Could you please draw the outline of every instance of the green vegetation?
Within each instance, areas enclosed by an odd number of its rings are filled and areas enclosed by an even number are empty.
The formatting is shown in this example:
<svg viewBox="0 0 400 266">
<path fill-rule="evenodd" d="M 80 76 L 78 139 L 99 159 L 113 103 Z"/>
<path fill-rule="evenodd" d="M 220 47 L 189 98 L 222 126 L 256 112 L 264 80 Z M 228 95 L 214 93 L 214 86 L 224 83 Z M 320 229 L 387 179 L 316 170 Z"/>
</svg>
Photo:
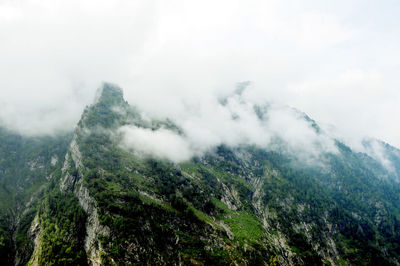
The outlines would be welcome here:
<svg viewBox="0 0 400 266">
<path fill-rule="evenodd" d="M 28 231 L 36 211 L 36 206 L 40 193 L 48 179 L 56 178 L 57 172 L 60 172 L 61 164 L 71 138 L 71 134 L 61 134 L 55 137 L 24 137 L 0 127 L 0 265 L 10 265 L 17 251 L 22 261 L 26 263 L 29 259 L 33 247 L 32 240 L 28 238 Z"/>
<path fill-rule="evenodd" d="M 84 249 L 85 226 L 86 218 L 86 214 L 80 206 L 76 197 L 71 193 L 60 193 L 56 187 L 52 190 L 47 192 L 45 198 L 40 206 L 38 214 L 40 222 L 41 238 L 40 237 L 41 248 L 38 261 L 39 265 L 87 265 L 87 258 Z"/>
<path fill-rule="evenodd" d="M 86 108 L 74 136 L 83 160 L 76 166 L 72 161 L 63 169 L 65 154 L 73 158 L 74 149 L 67 151 L 72 138 L 71 134 L 56 137 L 27 138 L 0 128 L 0 265 L 12 265 L 17 258 L 22 266 L 30 260 L 34 247 L 32 234 L 36 233 L 40 244 L 37 257 L 39 265 L 84 265 L 88 263 L 84 247 L 87 217 L 78 200 L 77 188 L 84 185 L 95 202 L 100 224 L 109 229 L 109 234 L 97 235 L 103 264 L 132 265 L 146 264 L 153 265 L 177 264 L 212 265 L 279 265 L 283 264 L 310 265 L 330 265 L 330 261 L 343 265 L 397 265 L 400 261 L 400 186 L 397 181 L 400 174 L 400 151 L 388 145 L 383 145 L 391 159 L 394 171 L 390 172 L 377 161 L 365 154 L 355 152 L 337 140 L 338 154 L 323 153 L 318 165 L 303 164 L 295 155 L 285 152 L 285 144 L 279 139 L 274 139 L 274 151 L 253 146 L 230 147 L 223 145 L 214 148 L 204 155 L 180 164 L 138 156 L 134 151 L 123 150 L 119 145 L 120 137 L 116 129 L 128 124 L 155 130 L 162 127 L 183 135 L 182 130 L 169 120 L 144 121 L 137 110 L 129 106 L 123 98 L 122 91 L 113 85 L 105 84 L 102 93 L 95 104 Z M 259 119 L 266 119 L 268 110 L 267 106 L 255 108 Z M 65 183 L 67 191 L 59 191 L 66 172 L 74 178 L 73 182 Z M 315 122 L 304 114 L 300 114 L 318 134 L 320 130 Z M 35 216 L 37 223 L 36 232 L 31 232 Z"/>
</svg>

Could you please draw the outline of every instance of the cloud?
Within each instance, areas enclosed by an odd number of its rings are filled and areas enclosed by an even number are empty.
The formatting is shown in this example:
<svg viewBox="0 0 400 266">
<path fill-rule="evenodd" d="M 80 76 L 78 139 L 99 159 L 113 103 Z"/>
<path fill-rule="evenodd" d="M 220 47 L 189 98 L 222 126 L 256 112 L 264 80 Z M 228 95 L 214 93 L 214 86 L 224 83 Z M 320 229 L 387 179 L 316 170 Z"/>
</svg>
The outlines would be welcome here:
<svg viewBox="0 0 400 266">
<path fill-rule="evenodd" d="M 350 30 L 343 28 L 339 22 L 337 17 L 332 15 L 327 14 L 315 13 L 307 13 L 300 16 L 300 27 L 301 29 L 298 33 L 298 39 L 300 43 L 306 46 L 313 48 L 317 48 L 329 46 L 333 46 L 344 42 L 352 38 L 355 33 Z"/>
<path fill-rule="evenodd" d="M 361 1 L 336 1 L 332 4 L 314 0 L 300 1 L 232 1 L 222 0 L 217 2 L 208 0 L 198 2 L 178 0 L 168 1 L 152 0 L 124 1 L 31 0 L 13 1 L 2 0 L 0 4 L 0 123 L 28 135 L 51 134 L 61 130 L 71 130 L 78 120 L 85 105 L 91 103 L 96 89 L 104 80 L 118 84 L 124 89 L 128 101 L 153 116 L 170 117 L 181 122 L 193 139 L 205 139 L 204 144 L 209 146 L 222 140 L 231 143 L 252 139 L 261 145 L 270 137 L 258 134 L 260 126 L 242 105 L 241 110 L 242 122 L 221 121 L 230 117 L 230 111 L 216 104 L 217 98 L 231 92 L 238 81 L 252 80 L 252 90 L 248 92 L 253 102 L 277 102 L 290 105 L 304 111 L 319 122 L 334 125 L 349 138 L 359 139 L 366 135 L 380 138 L 400 147 L 400 124 L 393 122 L 395 114 L 399 113 L 400 94 L 398 76 L 400 56 L 400 27 L 397 17 L 400 7 L 388 2 L 376 3 Z M 220 124 L 225 129 L 238 131 L 227 135 L 214 128 Z M 299 137 L 282 129 L 281 133 L 295 139 Z M 276 127 L 287 118 L 283 117 L 276 120 Z M 192 114 L 192 120 L 186 119 L 187 113 Z M 245 124 L 244 117 L 250 119 Z"/>
<path fill-rule="evenodd" d="M 9 127 L 29 135 L 54 133 L 59 130 L 71 130 L 83 111 L 84 106 L 92 102 L 94 92 L 103 80 L 119 81 L 121 76 L 129 76 L 131 55 L 141 50 L 153 22 L 147 18 L 153 13 L 148 8 L 152 5 L 151 1 L 113 1 L 112 3 L 104 1 L 46 1 L 23 0 L 25 1 L 0 1 L 0 88 L 2 109 L 0 113 L 0 120 Z"/>
<path fill-rule="evenodd" d="M 400 100 L 398 92 L 390 89 L 384 89 L 390 87 L 390 84 L 379 71 L 364 71 L 357 69 L 347 70 L 334 77 L 302 82 L 290 88 L 295 96 L 292 104 L 311 115 L 318 121 L 330 121 L 335 128 L 328 129 L 338 138 L 342 139 L 353 147 L 361 146 L 361 141 L 368 135 L 383 139 L 387 141 L 390 139 L 395 146 L 398 142 L 394 132 L 398 132 L 396 123 L 390 125 L 389 121 L 393 121 L 393 113 L 400 112 L 399 106 L 394 105 Z"/>
<path fill-rule="evenodd" d="M 393 163 L 389 157 L 389 155 L 385 149 L 384 145 L 385 144 L 375 139 L 370 139 L 366 142 L 364 142 L 364 146 L 362 147 L 361 151 L 367 154 L 371 157 L 375 159 L 377 161 L 385 168 L 390 172 L 395 175 L 395 168 L 393 164 Z"/>
<path fill-rule="evenodd" d="M 129 149 L 141 156 L 150 156 L 162 159 L 167 159 L 178 162 L 186 160 L 192 157 L 193 153 L 190 148 L 187 142 L 180 136 L 171 131 L 162 128 L 154 131 L 150 129 L 140 128 L 133 126 L 123 126 L 118 130 L 120 134 L 123 134 L 123 139 L 120 145 L 125 149 Z"/>
<path fill-rule="evenodd" d="M 304 163 L 321 163 L 321 154 L 338 152 L 333 139 L 322 132 L 317 132 L 310 121 L 306 120 L 304 114 L 291 108 L 271 103 L 265 103 L 261 106 L 252 101 L 248 88 L 244 91 L 244 87 L 239 87 L 236 91 L 225 98 L 210 98 L 207 104 L 194 104 L 187 108 L 182 117 L 175 117 L 174 121 L 183 133 L 161 128 L 156 130 L 141 128 L 134 125 L 128 125 L 121 127 L 118 131 L 122 136 L 121 147 L 142 156 L 152 156 L 158 158 L 168 159 L 175 162 L 180 162 L 188 160 L 195 156 L 200 156 L 207 152 L 211 151 L 217 146 L 222 144 L 232 147 L 237 147 L 243 145 L 254 145 L 269 150 L 276 150 L 293 155 Z M 275 144 L 277 139 L 283 142 L 284 146 Z"/>
</svg>

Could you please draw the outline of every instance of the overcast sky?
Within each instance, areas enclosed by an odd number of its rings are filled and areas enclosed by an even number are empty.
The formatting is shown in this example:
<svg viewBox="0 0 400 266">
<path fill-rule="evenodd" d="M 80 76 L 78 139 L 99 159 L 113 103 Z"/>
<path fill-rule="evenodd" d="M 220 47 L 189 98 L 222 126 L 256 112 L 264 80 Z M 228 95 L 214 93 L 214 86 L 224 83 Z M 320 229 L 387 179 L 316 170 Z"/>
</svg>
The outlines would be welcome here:
<svg viewBox="0 0 400 266">
<path fill-rule="evenodd" d="M 223 1 L 160 1 L 88 1 L 26 0 L 10 1 L 0 0 L 0 122 L 25 134 L 44 134 L 73 128 L 86 104 L 90 104 L 97 88 L 105 80 L 122 86 L 129 102 L 148 112 L 163 116 L 177 117 L 190 106 L 203 105 L 213 97 L 224 95 L 235 89 L 235 83 L 251 80 L 250 93 L 257 101 L 273 101 L 287 104 L 303 111 L 322 124 L 336 127 L 334 131 L 348 139 L 357 139 L 364 136 L 376 137 L 400 147 L 400 22 L 400 1 L 350 1 L 310 1 Z"/>
</svg>

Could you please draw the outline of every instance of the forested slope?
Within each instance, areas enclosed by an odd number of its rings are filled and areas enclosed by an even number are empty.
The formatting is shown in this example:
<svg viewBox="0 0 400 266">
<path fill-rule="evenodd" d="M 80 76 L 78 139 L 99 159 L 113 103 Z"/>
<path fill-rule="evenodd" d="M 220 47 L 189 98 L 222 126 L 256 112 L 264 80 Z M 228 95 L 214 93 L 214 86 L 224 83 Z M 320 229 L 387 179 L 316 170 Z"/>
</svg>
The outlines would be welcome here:
<svg viewBox="0 0 400 266">
<path fill-rule="evenodd" d="M 0 144 L 0 188 L 2 228 L 1 248 L 3 264 L 17 264 L 92 265 L 143 265 L 183 264 L 228 265 L 233 263 L 251 265 L 398 265 L 400 261 L 400 187 L 398 181 L 400 153 L 396 148 L 380 142 L 393 166 L 390 170 L 376 158 L 365 153 L 356 152 L 338 140 L 334 140 L 337 152 L 324 151 L 318 156 L 319 163 L 304 162 L 298 155 L 286 151 L 284 140 L 276 138 L 272 148 L 253 145 L 219 145 L 189 160 L 178 162 L 144 156 L 122 145 L 120 127 L 129 125 L 154 131 L 162 129 L 184 136 L 186 132 L 169 120 L 144 119 L 137 109 L 132 107 L 123 99 L 122 90 L 113 85 L 105 84 L 97 101 L 86 108 L 73 134 L 55 138 L 27 138 L 2 130 Z M 268 108 L 255 107 L 254 111 L 260 119 L 268 119 Z M 321 134 L 318 125 L 305 115 L 303 120 Z"/>
</svg>

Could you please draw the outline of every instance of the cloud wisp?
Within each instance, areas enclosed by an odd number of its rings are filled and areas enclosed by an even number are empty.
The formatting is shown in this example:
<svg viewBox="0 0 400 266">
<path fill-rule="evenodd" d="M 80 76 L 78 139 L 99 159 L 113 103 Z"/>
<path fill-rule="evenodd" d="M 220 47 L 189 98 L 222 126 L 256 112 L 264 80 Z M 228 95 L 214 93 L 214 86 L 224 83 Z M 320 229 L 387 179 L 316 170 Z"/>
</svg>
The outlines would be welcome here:
<svg viewBox="0 0 400 266">
<path fill-rule="evenodd" d="M 117 130 L 122 136 L 121 147 L 138 155 L 154 157 L 179 162 L 188 160 L 195 156 L 200 156 L 221 144 L 233 147 L 244 145 L 253 145 L 270 150 L 279 149 L 284 152 L 294 155 L 303 162 L 316 164 L 323 153 L 338 153 L 333 139 L 314 127 L 311 121 L 307 121 L 304 114 L 286 106 L 268 103 L 261 106 L 252 101 L 247 89 L 241 89 L 221 100 L 217 98 L 209 100 L 207 106 L 195 105 L 197 108 L 188 109 L 183 117 L 172 119 L 183 132 L 179 132 L 163 127 L 156 129 L 141 128 L 135 125 L 126 125 Z M 285 145 L 275 145 L 277 140 L 281 141 Z"/>
</svg>

